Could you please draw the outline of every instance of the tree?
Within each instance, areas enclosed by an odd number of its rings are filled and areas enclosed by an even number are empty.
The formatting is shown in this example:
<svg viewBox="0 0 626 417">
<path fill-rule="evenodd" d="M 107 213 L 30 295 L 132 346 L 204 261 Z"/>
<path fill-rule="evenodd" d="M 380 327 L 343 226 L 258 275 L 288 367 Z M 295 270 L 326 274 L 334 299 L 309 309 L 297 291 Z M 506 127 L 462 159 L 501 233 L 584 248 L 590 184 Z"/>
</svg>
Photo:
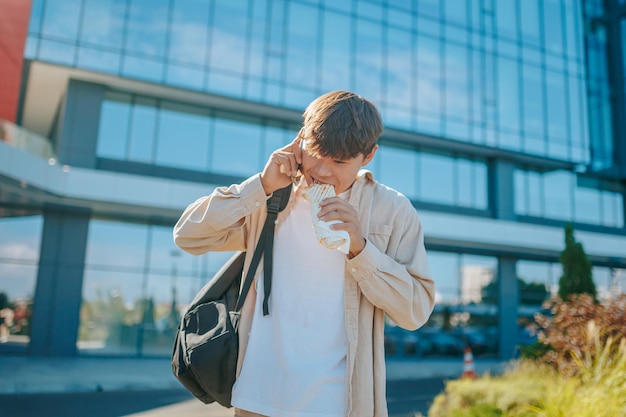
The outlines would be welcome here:
<svg viewBox="0 0 626 417">
<path fill-rule="evenodd" d="M 545 284 L 533 282 L 528 283 L 519 277 L 517 279 L 519 291 L 519 301 L 525 305 L 541 305 L 548 296 L 549 294 Z M 493 280 L 483 287 L 481 291 L 482 301 L 487 304 L 496 304 L 498 297 L 497 291 L 498 291 L 497 280 Z"/>
<path fill-rule="evenodd" d="M 10 307 L 11 304 L 8 295 L 4 292 L 0 292 L 0 309 L 2 309 L 6 307 Z"/>
<path fill-rule="evenodd" d="M 522 279 L 518 277 L 518 282 L 520 294 L 520 298 L 521 304 L 528 305 L 541 305 L 548 298 L 549 294 L 545 284 L 536 282 L 527 282 Z"/>
<path fill-rule="evenodd" d="M 568 223 L 565 228 L 565 248 L 561 253 L 560 260 L 564 274 L 560 277 L 558 295 L 562 300 L 567 301 L 570 296 L 576 294 L 589 294 L 596 300 L 596 288 L 592 278 L 592 265 L 587 256 L 581 243 L 575 241 L 573 226 Z"/>
</svg>

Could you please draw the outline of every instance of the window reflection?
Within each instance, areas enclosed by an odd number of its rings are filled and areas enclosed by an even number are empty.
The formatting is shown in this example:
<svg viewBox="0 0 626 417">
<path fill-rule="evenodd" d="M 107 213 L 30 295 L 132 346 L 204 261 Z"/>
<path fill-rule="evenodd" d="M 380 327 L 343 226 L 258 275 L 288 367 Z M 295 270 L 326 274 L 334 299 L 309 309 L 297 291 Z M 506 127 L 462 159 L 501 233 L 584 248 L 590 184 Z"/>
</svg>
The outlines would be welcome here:
<svg viewBox="0 0 626 417">
<path fill-rule="evenodd" d="M 367 168 L 373 171 L 379 181 L 399 191 L 412 200 L 478 209 L 482 210 L 488 208 L 487 194 L 487 168 L 485 162 L 434 154 L 382 144 L 379 148 L 376 158 Z"/>
<path fill-rule="evenodd" d="M 216 172 L 237 175 L 246 176 L 253 172 L 260 171 L 260 167 L 262 163 L 259 156 L 261 154 L 260 131 L 259 126 L 244 120 L 231 120 L 223 118 L 219 118 L 215 120 L 214 136 L 220 139 L 213 142 L 212 162 L 212 169 Z"/>
<path fill-rule="evenodd" d="M 287 39 L 286 82 L 289 84 L 308 87 L 310 89 L 314 89 L 316 85 L 317 54 L 311 52 L 318 50 L 318 7 L 303 5 L 296 3 L 292 3 L 289 8 L 288 31 L 290 35 Z"/>
<path fill-rule="evenodd" d="M 562 271 L 561 265 L 557 263 L 521 260 L 516 263 L 516 267 L 519 295 L 518 314 L 518 330 L 519 344 L 525 346 L 533 344 L 536 340 L 536 334 L 533 326 L 535 314 L 541 311 L 543 302 L 558 293 L 558 284 Z"/>
<path fill-rule="evenodd" d="M 328 90 L 340 89 L 350 85 L 350 33 L 351 33 L 349 16 L 332 12 L 328 9 L 325 13 L 323 22 L 322 47 L 321 51 L 322 61 L 319 71 L 321 72 L 321 84 Z"/>
<path fill-rule="evenodd" d="M 210 28 L 209 15 L 210 17 L 210 3 L 202 1 L 174 0 L 172 6 L 172 12 L 169 43 L 168 48 L 167 55 L 170 60 L 183 64 L 190 64 L 194 66 L 204 67 L 207 57 L 207 38 Z"/>
<path fill-rule="evenodd" d="M 83 47 L 78 48 L 77 61 L 77 66 L 90 70 L 116 74 L 120 68 L 121 56 L 117 53 L 107 52 L 97 48 Z"/>
<path fill-rule="evenodd" d="M 83 21 L 91 23 L 81 27 L 81 39 L 84 43 L 104 47 L 111 48 L 118 51 L 122 48 L 122 42 L 124 30 L 124 16 L 126 12 L 126 0 L 84 0 L 83 7 Z"/>
<path fill-rule="evenodd" d="M 302 109 L 322 91 L 344 88 L 355 90 L 378 104 L 387 126 L 407 130 L 587 163 L 590 155 L 586 140 L 585 71 L 578 65 L 583 53 L 579 35 L 582 9 L 575 2 L 502 0 L 498 6 L 462 3 L 421 1 L 414 6 L 360 2 L 350 5 L 308 2 L 277 3 L 253 2 L 214 2 L 171 0 L 71 0 L 60 2 L 38 1 L 33 4 L 27 54 L 41 60 L 291 108 Z M 590 85 L 594 136 L 600 142 L 607 126 L 602 116 L 610 110 L 607 91 L 601 91 L 606 71 L 602 66 L 605 45 L 601 28 L 589 36 Z M 595 156 L 607 159 L 607 143 L 594 145 Z M 522 81 L 520 92 L 516 92 L 519 77 Z"/>
<path fill-rule="evenodd" d="M 356 20 L 356 27 L 356 62 L 353 70 L 354 76 L 353 85 L 353 89 L 374 102 L 379 103 L 383 101 L 382 88 L 381 82 L 383 71 L 383 63 L 382 26 L 379 22 L 375 22 L 363 20 Z"/>
<path fill-rule="evenodd" d="M 567 221 L 573 221 L 610 227 L 624 227 L 624 214 L 623 195 L 618 192 L 597 188 L 593 188 L 593 184 L 580 184 L 575 173 L 567 171 L 557 171 L 541 173 L 535 171 L 515 170 L 515 209 L 517 214 L 550 218 Z"/>
<path fill-rule="evenodd" d="M 248 176 L 261 170 L 270 153 L 294 139 L 299 127 L 294 125 L 290 127 L 283 123 L 266 121 L 255 117 L 246 117 L 228 112 L 215 112 L 204 107 L 195 106 L 108 91 L 100 113 L 97 152 L 98 157 L 141 162 L 206 172 L 240 176 Z"/>
<path fill-rule="evenodd" d="M 419 166 L 418 153 L 407 149 L 403 149 L 384 146 L 380 146 L 376 156 L 378 159 L 376 162 L 378 168 L 376 172 L 379 181 L 399 191 L 411 199 L 416 199 L 420 196 L 417 189 Z"/>
<path fill-rule="evenodd" d="M 74 40 L 77 39 L 82 0 L 66 0 L 59 2 L 55 2 L 54 7 L 48 7 L 50 2 L 46 2 L 46 7 L 43 8 L 43 16 L 42 35 L 58 39 Z"/>
<path fill-rule="evenodd" d="M 453 160 L 447 157 L 433 154 L 427 154 L 422 154 L 420 176 L 420 192 L 422 197 L 427 201 L 445 204 L 453 204 L 455 200 L 454 195 L 455 191 L 454 184 L 454 167 Z"/>
<path fill-rule="evenodd" d="M 470 346 L 474 354 L 480 356 L 490 356 L 498 354 L 497 335 L 498 312 L 496 287 L 497 259 L 490 257 L 432 251 L 428 253 L 431 275 L 437 277 L 435 309 L 427 324 L 417 332 L 404 332 L 389 321 L 385 334 L 386 351 L 387 355 L 436 356 L 461 356 L 466 345 Z"/>
<path fill-rule="evenodd" d="M 157 148 L 155 158 L 155 162 L 160 165 L 180 167 L 202 171 L 206 171 L 208 167 L 211 121 L 208 112 L 195 107 L 177 105 L 173 103 L 163 103 L 159 113 L 157 136 Z"/>
<path fill-rule="evenodd" d="M 134 52 L 142 56 L 163 57 L 165 54 L 166 38 L 168 31 L 169 0 L 130 0 L 128 10 L 129 17 L 126 22 L 126 36 L 125 49 L 130 52 Z"/>
<path fill-rule="evenodd" d="M 153 157 L 155 133 L 157 113 L 156 104 L 156 100 L 147 98 L 137 97 L 132 108 L 129 138 L 128 156 L 130 160 L 141 162 L 150 162 Z"/>
<path fill-rule="evenodd" d="M 16 346 L 29 344 L 30 338 L 30 323 L 37 276 L 43 219 L 40 215 L 16 217 L 0 217 L 0 320 L 0 345 L 11 345 Z"/>
<path fill-rule="evenodd" d="M 106 157 L 116 159 L 125 159 L 126 155 L 126 151 L 127 137 L 130 123 L 131 101 L 131 96 L 126 94 L 116 93 L 108 93 L 107 98 L 102 105 L 99 123 L 99 129 L 97 145 L 97 156 Z"/>
<path fill-rule="evenodd" d="M 171 234 L 171 227 L 125 223 L 112 221 L 92 220 L 90 224 L 83 287 L 80 325 L 77 345 L 82 354 L 113 355 L 166 355 L 170 353 L 174 333 L 183 311 L 199 290 L 232 254 L 230 252 L 193 256 L 182 251 L 174 245 Z"/>
<path fill-rule="evenodd" d="M 605 300 L 610 299 L 625 293 L 626 291 L 626 269 L 595 266 L 592 269 L 592 277 L 597 291 L 597 295 L 600 300 Z"/>
</svg>

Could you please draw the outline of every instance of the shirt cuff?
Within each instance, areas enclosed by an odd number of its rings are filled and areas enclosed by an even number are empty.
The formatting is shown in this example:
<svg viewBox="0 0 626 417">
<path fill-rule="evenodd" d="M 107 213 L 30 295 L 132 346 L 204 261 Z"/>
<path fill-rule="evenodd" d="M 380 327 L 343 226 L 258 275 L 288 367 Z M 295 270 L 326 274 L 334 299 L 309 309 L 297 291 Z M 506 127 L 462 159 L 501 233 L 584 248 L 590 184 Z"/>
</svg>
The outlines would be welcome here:
<svg viewBox="0 0 626 417">
<path fill-rule="evenodd" d="M 266 203 L 266 202 L 271 196 L 266 195 L 260 179 L 260 173 L 258 173 L 248 179 L 241 184 L 240 193 L 240 198 L 246 208 L 247 212 L 251 213 L 259 208 Z"/>
<path fill-rule="evenodd" d="M 382 254 L 370 241 L 366 239 L 366 244 L 362 251 L 356 256 L 348 260 L 347 267 L 350 274 L 357 282 L 361 282 L 372 276 L 377 269 L 378 262 L 375 260 Z"/>
</svg>

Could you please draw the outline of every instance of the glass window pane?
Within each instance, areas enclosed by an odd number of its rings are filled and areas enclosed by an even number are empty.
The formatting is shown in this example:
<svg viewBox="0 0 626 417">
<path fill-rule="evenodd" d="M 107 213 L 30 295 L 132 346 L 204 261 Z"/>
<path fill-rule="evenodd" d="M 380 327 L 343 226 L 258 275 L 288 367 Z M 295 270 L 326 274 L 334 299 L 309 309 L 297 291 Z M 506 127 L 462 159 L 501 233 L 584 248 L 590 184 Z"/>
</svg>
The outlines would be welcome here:
<svg viewBox="0 0 626 417">
<path fill-rule="evenodd" d="M 11 346 L 28 344 L 30 340 L 30 330 L 34 296 L 37 278 L 38 269 L 38 265 L 27 265 L 20 262 L 14 262 L 10 260 L 0 260 L 0 309 L 3 313 L 4 323 L 6 326 L 0 334 L 0 344 L 8 343 Z"/>
<path fill-rule="evenodd" d="M 481 209 L 487 209 L 489 204 L 488 201 L 488 193 L 487 189 L 488 185 L 488 176 L 487 167 L 486 163 L 482 162 L 474 162 L 474 176 L 475 180 L 474 184 L 475 190 L 475 197 L 474 208 Z"/>
<path fill-rule="evenodd" d="M 438 40 L 418 35 L 417 66 L 418 79 L 417 94 L 418 113 L 425 112 L 435 116 L 439 115 L 441 111 L 441 79 L 442 75 L 441 64 L 440 44 Z"/>
<path fill-rule="evenodd" d="M 260 162 L 261 148 L 261 132 L 255 123 L 260 123 L 257 121 L 248 123 L 244 120 L 234 120 L 223 118 L 216 118 L 213 142 L 213 150 L 211 162 L 211 170 L 215 172 L 235 175 L 248 176 L 255 172 L 260 170 L 261 166 L 266 161 Z"/>
<path fill-rule="evenodd" d="M 78 32 L 81 4 L 82 0 L 68 0 L 60 2 L 54 2 L 51 6 L 44 7 L 42 35 L 45 37 L 68 40 L 75 43 L 78 37 Z"/>
<path fill-rule="evenodd" d="M 469 304 L 473 303 L 477 304 L 489 301 L 484 299 L 485 295 L 484 289 L 490 284 L 495 282 L 497 275 L 497 262 L 496 258 L 473 255 L 461 255 L 461 300 L 463 304 Z"/>
<path fill-rule="evenodd" d="M 522 74 L 524 97 L 523 103 L 524 119 L 524 129 L 528 132 L 532 132 L 543 135 L 544 127 L 543 116 L 544 118 L 543 93 L 543 85 L 541 73 L 541 68 L 529 65 L 523 65 L 523 70 Z"/>
<path fill-rule="evenodd" d="M 519 77 L 518 64 L 516 61 L 504 58 L 497 59 L 498 67 L 498 83 L 497 87 L 498 91 L 498 120 L 502 128 L 510 129 L 514 132 L 520 132 L 520 110 Z M 519 143 L 508 143 L 500 143 L 503 147 L 515 149 L 519 149 Z"/>
<path fill-rule="evenodd" d="M 445 204 L 454 204 L 454 170 L 453 161 L 451 158 L 439 155 L 422 153 L 420 171 L 419 177 L 420 181 L 420 198 L 426 201 Z"/>
<path fill-rule="evenodd" d="M 353 63 L 354 79 L 352 83 L 355 91 L 377 104 L 383 101 L 381 83 L 382 73 L 384 65 L 382 61 L 383 57 L 382 33 L 382 27 L 380 23 L 375 23 L 363 20 L 356 20 L 356 27 L 356 62 Z"/>
<path fill-rule="evenodd" d="M 539 310 L 542 302 L 551 296 L 552 291 L 557 292 L 559 276 L 554 276 L 554 272 L 550 263 L 523 260 L 517 262 L 517 275 L 520 288 L 520 303 L 524 306 L 534 306 L 526 312 L 530 314 L 530 317 Z"/>
<path fill-rule="evenodd" d="M 612 294 L 611 291 L 614 286 L 613 279 L 614 276 L 611 272 L 610 268 L 594 266 L 592 269 L 592 275 L 593 281 L 596 287 L 597 295 L 599 300 L 603 300 L 611 297 Z"/>
<path fill-rule="evenodd" d="M 295 3 L 291 3 L 289 8 L 288 29 L 289 35 L 287 39 L 286 74 L 286 82 L 289 84 L 314 88 L 316 84 L 316 79 L 315 68 L 317 68 L 317 54 L 311 51 L 318 51 L 318 7 Z"/>
<path fill-rule="evenodd" d="M 78 49 L 77 66 L 82 68 L 114 74 L 118 73 L 120 69 L 121 55 L 117 52 L 112 53 L 110 52 L 106 52 L 98 48 L 80 47 Z"/>
<path fill-rule="evenodd" d="M 131 104 L 130 106 L 130 95 L 118 93 L 107 93 L 106 98 L 102 105 L 99 123 L 99 129 L 97 147 L 97 156 L 123 160 L 126 155 L 126 150 L 128 139 Z"/>
<path fill-rule="evenodd" d="M 166 40 L 168 33 L 169 0 L 130 0 L 127 23 L 125 48 L 127 52 L 138 54 L 142 56 L 159 58 L 164 57 Z"/>
<path fill-rule="evenodd" d="M 386 146 L 380 146 L 376 156 L 378 167 L 377 174 L 378 180 L 384 184 L 389 186 L 404 194 L 410 199 L 416 199 L 418 195 L 417 192 L 417 182 L 418 154 L 412 150 L 402 149 Z"/>
<path fill-rule="evenodd" d="M 411 40 L 412 36 L 409 31 L 399 30 L 389 28 L 387 31 L 387 60 L 385 68 L 387 73 L 386 76 L 386 94 L 385 101 L 388 105 L 392 104 L 400 108 L 410 110 L 412 106 L 412 95 L 414 88 L 414 79 L 412 75 L 412 55 L 408 52 L 412 50 Z"/>
<path fill-rule="evenodd" d="M 565 158 L 568 156 L 566 144 L 567 133 L 566 94 L 565 80 L 563 75 L 550 71 L 546 71 L 546 92 L 548 116 L 547 118 L 548 128 L 548 134 L 550 138 L 549 144 L 555 143 L 559 143 L 563 145 L 563 150 L 556 149 L 550 152 L 552 157 Z"/>
<path fill-rule="evenodd" d="M 247 2 L 242 2 L 234 1 L 232 2 L 215 2 L 214 7 L 213 26 L 211 36 L 210 65 L 215 70 L 223 70 L 234 73 L 239 76 L 244 73 L 245 51 L 247 50 L 245 35 L 247 32 L 248 17 L 247 8 Z M 274 7 L 278 8 L 283 6 L 275 5 Z"/>
<path fill-rule="evenodd" d="M 520 215 L 524 215 L 528 214 L 528 209 L 527 211 L 528 204 L 526 196 L 527 192 L 526 188 L 527 186 L 527 182 L 526 173 L 521 170 L 515 170 L 514 177 L 515 197 L 515 213 Z"/>
<path fill-rule="evenodd" d="M 208 170 L 210 123 L 208 112 L 194 107 L 169 103 L 163 103 L 159 113 L 159 121 L 156 156 L 155 160 L 157 164 L 204 171 Z"/>
<path fill-rule="evenodd" d="M 459 256 L 456 254 L 440 252 L 430 251 L 428 257 L 430 272 L 433 277 L 437 277 L 436 296 L 436 303 L 451 304 L 456 304 L 460 303 L 461 297 L 461 293 L 459 271 Z"/>
<path fill-rule="evenodd" d="M 561 0 L 545 0 L 541 2 L 543 9 L 543 32 L 545 47 L 547 50 L 557 54 L 560 54 L 564 52 L 563 43 L 563 25 L 562 23 L 564 12 L 561 8 Z"/>
<path fill-rule="evenodd" d="M 111 48 L 119 52 L 122 47 L 122 38 L 124 31 L 124 16 L 126 12 L 126 0 L 85 0 L 83 7 L 83 24 L 81 30 L 81 42 L 98 46 L 103 47 Z"/>
<path fill-rule="evenodd" d="M 496 4 L 496 13 L 497 31 L 499 36 L 503 36 L 514 39 L 517 38 L 517 29 L 518 13 L 517 11 L 516 0 L 498 0 Z"/>
<path fill-rule="evenodd" d="M 269 158 L 272 152 L 284 146 L 294 139 L 297 133 L 297 130 L 290 130 L 282 126 L 268 125 L 264 129 L 265 136 L 264 139 L 264 144 L 262 156 L 262 161 L 267 161 Z"/>
<path fill-rule="evenodd" d="M 12 345 L 24 345 L 30 342 L 30 323 L 37 277 L 43 222 L 43 217 L 39 215 L 31 216 L 9 217 L 0 217 L 0 311 L 5 309 L 5 328 L 8 332 L 0 334 L 0 343 L 8 343 Z"/>
<path fill-rule="evenodd" d="M 451 44 L 447 44 L 445 48 L 445 110 L 447 118 L 459 120 L 464 122 L 468 120 L 469 77 L 468 68 L 469 66 L 467 49 Z M 467 139 L 467 134 L 465 134 L 458 139 Z"/>
<path fill-rule="evenodd" d="M 430 251 L 429 262 L 433 276 L 437 277 L 437 289 L 435 310 L 426 326 L 417 333 L 426 340 L 430 348 L 430 353 L 447 356 L 459 356 L 465 347 L 468 343 L 476 355 L 497 355 L 497 308 L 494 304 L 496 300 L 496 284 L 494 278 L 497 274 L 497 259 L 490 257 L 463 255 Z"/>
<path fill-rule="evenodd" d="M 69 66 L 73 66 L 75 62 L 75 54 L 76 48 L 73 43 L 55 41 L 44 39 L 42 39 L 40 43 L 39 56 L 38 56 L 40 60 L 51 62 Z"/>
<path fill-rule="evenodd" d="M 144 278 L 142 273 L 132 273 L 109 270 L 94 270 L 86 268 L 83 279 L 81 314 L 77 346 L 81 354 L 112 355 L 137 355 L 138 349 L 140 324 L 142 320 L 142 286 Z"/>
<path fill-rule="evenodd" d="M 539 45 L 540 41 L 540 31 L 539 26 L 540 20 L 539 9 L 537 0 L 526 0 L 517 2 L 520 11 L 521 37 L 522 42 L 535 45 Z"/>
<path fill-rule="evenodd" d="M 465 159 L 457 159 L 456 164 L 456 173 L 458 188 L 456 198 L 456 204 L 461 206 L 470 207 L 474 206 L 474 194 L 473 185 L 475 181 L 474 175 L 473 162 Z"/>
<path fill-rule="evenodd" d="M 142 271 L 146 260 L 146 245 L 148 241 L 148 228 L 146 225 L 96 220 L 92 220 L 89 224 L 89 228 L 85 262 L 88 267 L 101 266 L 105 266 L 111 268 L 131 268 L 136 271 Z"/>
<path fill-rule="evenodd" d="M 177 271 L 177 273 L 188 274 L 197 273 L 200 267 L 196 261 L 204 257 L 200 257 L 188 254 L 177 247 L 172 238 L 172 227 L 152 226 L 150 227 L 149 260 L 148 267 L 151 273 L 169 275 Z"/>
<path fill-rule="evenodd" d="M 601 222 L 600 215 L 601 217 L 600 202 L 600 190 L 583 187 L 576 187 L 575 192 L 575 220 L 579 222 L 595 224 L 600 224 Z"/>
<path fill-rule="evenodd" d="M 165 83 L 190 89 L 202 90 L 204 86 L 204 82 L 207 74 L 205 70 L 192 68 L 188 64 L 184 65 L 177 65 L 170 63 L 166 66 Z"/>
<path fill-rule="evenodd" d="M 31 13 L 29 22 L 28 33 L 30 35 L 39 34 L 40 32 L 42 21 L 43 11 L 45 0 L 32 0 L 31 7 Z"/>
<path fill-rule="evenodd" d="M 208 32 L 210 27 L 209 22 L 209 10 L 210 6 L 209 2 L 197 0 L 174 0 L 172 7 L 172 17 L 169 44 L 168 47 L 168 58 L 173 61 L 180 63 L 191 64 L 199 66 L 204 66 L 206 59 Z"/>
<path fill-rule="evenodd" d="M 623 195 L 617 192 L 606 192 L 606 190 L 603 194 L 604 201 L 603 203 L 605 207 L 604 210 L 605 214 L 604 225 L 611 226 L 621 228 L 624 226 L 624 206 Z"/>
<path fill-rule="evenodd" d="M 573 179 L 570 173 L 562 171 L 554 171 L 543 175 L 544 181 L 544 188 L 545 216 L 557 219 L 568 220 L 572 218 L 572 203 L 571 194 L 572 196 Z"/>
<path fill-rule="evenodd" d="M 0 259 L 25 262 L 35 264 L 38 262 L 40 253 L 39 250 L 43 225 L 43 218 L 40 216 L 23 216 L 21 217 L 0 217 Z M 0 273 L 0 277 L 4 276 Z"/>
<path fill-rule="evenodd" d="M 156 120 L 157 116 L 156 105 L 156 100 L 145 98 L 137 97 L 131 111 L 131 122 L 129 142 L 128 159 L 141 162 L 151 162 L 153 158 L 154 141 Z"/>
<path fill-rule="evenodd" d="M 321 84 L 330 90 L 346 88 L 346 86 L 350 86 L 350 42 L 351 36 L 350 21 L 350 17 L 346 15 L 334 13 L 328 10 L 326 10 L 323 21 L 324 22 L 322 38 L 323 46 L 321 50 L 322 58 L 321 69 Z"/>
<path fill-rule="evenodd" d="M 544 216 L 543 188 L 543 181 L 542 177 L 539 173 L 532 171 L 528 171 L 527 174 L 528 208 L 527 214 L 531 216 Z"/>
<path fill-rule="evenodd" d="M 121 70 L 123 75 L 128 77 L 155 82 L 160 82 L 163 80 L 164 64 L 161 59 L 155 59 L 138 57 L 131 55 L 123 55 L 123 61 Z"/>
</svg>

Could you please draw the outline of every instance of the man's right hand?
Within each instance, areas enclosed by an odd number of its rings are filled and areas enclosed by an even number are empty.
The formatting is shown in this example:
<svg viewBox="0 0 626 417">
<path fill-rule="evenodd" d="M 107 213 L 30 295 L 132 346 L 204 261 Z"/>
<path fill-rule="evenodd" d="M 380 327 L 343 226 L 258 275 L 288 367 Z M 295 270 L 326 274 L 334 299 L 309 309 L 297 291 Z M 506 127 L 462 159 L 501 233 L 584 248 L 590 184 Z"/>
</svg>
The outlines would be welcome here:
<svg viewBox="0 0 626 417">
<path fill-rule="evenodd" d="M 266 195 L 270 195 L 277 190 L 285 187 L 291 182 L 291 178 L 297 176 L 298 166 L 302 161 L 302 151 L 300 148 L 300 138 L 298 135 L 292 142 L 284 147 L 273 152 L 267 162 L 260 176 L 261 182 Z"/>
</svg>

